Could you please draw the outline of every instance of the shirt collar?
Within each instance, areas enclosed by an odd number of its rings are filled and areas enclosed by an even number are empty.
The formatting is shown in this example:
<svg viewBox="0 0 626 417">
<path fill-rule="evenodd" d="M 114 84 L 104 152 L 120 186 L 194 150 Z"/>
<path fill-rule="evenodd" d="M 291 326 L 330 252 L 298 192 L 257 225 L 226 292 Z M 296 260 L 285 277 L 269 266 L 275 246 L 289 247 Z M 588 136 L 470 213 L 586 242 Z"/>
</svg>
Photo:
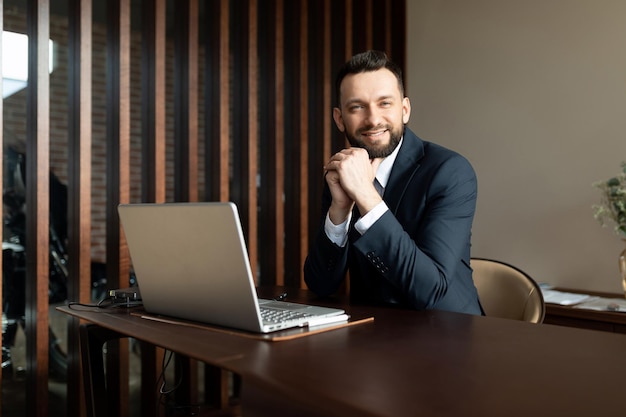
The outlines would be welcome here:
<svg viewBox="0 0 626 417">
<path fill-rule="evenodd" d="M 376 174 L 376 178 L 383 188 L 386 188 L 390 175 L 392 168 L 398 153 L 403 141 L 403 137 L 394 150 L 390 155 L 383 159 L 377 170 Z"/>
</svg>

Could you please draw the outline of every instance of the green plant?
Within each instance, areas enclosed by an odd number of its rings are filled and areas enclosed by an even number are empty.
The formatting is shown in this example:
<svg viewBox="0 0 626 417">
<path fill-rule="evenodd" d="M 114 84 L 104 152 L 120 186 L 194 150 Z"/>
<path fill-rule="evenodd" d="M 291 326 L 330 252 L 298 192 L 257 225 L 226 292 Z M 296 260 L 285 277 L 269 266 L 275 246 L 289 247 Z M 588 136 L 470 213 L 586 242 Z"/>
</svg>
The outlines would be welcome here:
<svg viewBox="0 0 626 417">
<path fill-rule="evenodd" d="M 615 233 L 626 240 L 626 162 L 621 162 L 622 172 L 615 177 L 608 180 L 595 182 L 593 186 L 601 190 L 601 204 L 593 205 L 594 213 L 594 218 L 604 227 L 609 223 L 613 223 Z"/>
</svg>

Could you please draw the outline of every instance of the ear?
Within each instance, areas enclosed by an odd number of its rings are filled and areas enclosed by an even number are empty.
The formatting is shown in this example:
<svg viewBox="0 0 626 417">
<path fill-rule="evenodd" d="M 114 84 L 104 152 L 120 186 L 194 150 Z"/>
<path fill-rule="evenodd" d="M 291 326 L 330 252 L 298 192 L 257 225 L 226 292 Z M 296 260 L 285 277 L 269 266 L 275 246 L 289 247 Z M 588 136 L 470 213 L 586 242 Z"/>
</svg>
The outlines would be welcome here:
<svg viewBox="0 0 626 417">
<path fill-rule="evenodd" d="M 407 124 L 410 118 L 411 111 L 411 107 L 409 98 L 408 97 L 404 97 L 402 102 L 403 120 L 403 124 Z"/>
<path fill-rule="evenodd" d="M 337 127 L 341 133 L 345 131 L 345 127 L 344 125 L 342 116 L 341 111 L 338 107 L 334 107 L 336 108 L 333 108 L 333 118 Z"/>
</svg>

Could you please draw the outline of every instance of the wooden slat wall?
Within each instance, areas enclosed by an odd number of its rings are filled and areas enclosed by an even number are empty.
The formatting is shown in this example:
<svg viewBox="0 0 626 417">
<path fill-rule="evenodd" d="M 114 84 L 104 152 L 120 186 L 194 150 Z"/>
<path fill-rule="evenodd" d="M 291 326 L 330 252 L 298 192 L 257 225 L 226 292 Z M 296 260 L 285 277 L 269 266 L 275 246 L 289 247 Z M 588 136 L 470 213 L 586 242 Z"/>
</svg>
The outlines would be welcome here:
<svg viewBox="0 0 626 417">
<path fill-rule="evenodd" d="M 142 146 L 143 152 L 142 171 L 142 201 L 149 202 L 162 203 L 166 201 L 166 68 L 166 0 L 151 0 L 145 2 L 142 12 L 142 132 Z M 141 343 L 141 381 L 156 381 L 161 371 L 164 353 L 163 349 L 147 344 Z M 141 384 L 141 393 L 142 411 L 144 415 L 157 416 L 157 404 L 153 400 L 154 384 Z"/>
<path fill-rule="evenodd" d="M 68 171 L 68 235 L 69 239 L 68 252 L 74 255 L 69 260 L 68 268 L 69 274 L 68 299 L 86 303 L 90 303 L 90 282 L 82 277 L 91 277 L 91 192 L 92 98 L 91 90 L 92 80 L 92 53 L 91 49 L 92 39 L 92 7 L 91 0 L 71 0 L 68 4 L 69 35 L 68 40 Z M 68 322 L 68 379 L 80 383 L 68 385 L 67 396 L 68 415 L 79 415 L 84 408 L 84 397 L 80 384 L 83 380 L 79 360 L 80 351 L 78 338 L 80 322 L 71 318 Z"/>
<path fill-rule="evenodd" d="M 308 70 L 307 44 L 309 25 L 305 13 L 300 12 L 295 19 L 301 31 L 294 33 L 299 52 L 295 55 L 300 57 L 300 65 L 298 73 L 298 82 L 294 85 L 299 85 L 293 101 L 294 109 L 301 109 L 296 116 L 299 124 L 290 128 L 300 140 L 295 142 L 296 146 L 294 154 L 300 156 L 296 160 L 300 167 L 296 172 L 298 173 L 299 181 L 294 181 L 291 187 L 293 191 L 292 197 L 300 196 L 297 198 L 291 198 L 292 204 L 286 207 L 294 213 L 301 212 L 299 217 L 293 217 L 291 221 L 287 222 L 287 231 L 297 231 L 300 235 L 299 240 L 294 233 L 286 234 L 286 241 L 294 241 L 299 242 L 290 258 L 291 262 L 286 263 L 285 270 L 296 271 L 304 263 L 309 239 L 308 225 L 310 214 L 308 198 L 309 182 L 310 177 L 315 178 L 315 175 L 309 176 L 308 146 L 310 139 L 308 126 L 309 120 L 309 91 L 306 81 L 309 75 Z M 323 14 L 328 17 L 324 20 L 322 36 L 322 46 L 324 50 L 330 50 L 330 26 L 329 21 L 330 0 L 323 0 Z M 324 85 L 330 85 L 330 60 L 328 54 L 324 54 L 322 58 L 324 72 Z M 322 98 L 322 108 L 330 108 L 330 88 L 324 88 Z M 322 142 L 323 154 L 330 154 L 330 133 L 325 133 Z M 322 118 L 323 132 L 330 132 L 331 117 Z M 301 10 L 308 10 L 308 1 L 302 1 Z M 304 278 L 300 276 L 300 285 L 304 287 Z M 295 282 L 292 277 L 291 282 Z"/>
<path fill-rule="evenodd" d="M 322 166 L 331 153 L 346 145 L 343 137 L 337 132 L 331 117 L 335 99 L 334 75 L 339 66 L 354 53 L 370 48 L 383 49 L 404 68 L 405 54 L 405 0 L 144 0 L 107 0 L 107 133 L 106 248 L 108 287 L 127 287 L 131 263 L 117 214 L 117 204 L 134 201 L 233 201 L 238 205 L 257 283 L 301 286 L 304 259 L 320 218 L 319 207 L 323 185 Z M 47 415 L 48 260 L 49 97 L 48 74 L 49 1 L 29 0 L 27 8 L 31 66 L 28 102 L 28 264 L 27 317 L 29 406 L 27 416 Z M 68 164 L 70 278 L 68 293 L 73 301 L 89 300 L 92 191 L 91 138 L 91 41 L 93 0 L 69 0 L 69 81 Z M 141 134 L 139 138 L 142 160 L 140 196 L 131 195 L 131 144 L 135 139 L 131 130 L 131 73 L 141 71 Z M 128 345 L 123 342 L 107 347 L 109 387 L 119 386 L 118 415 L 128 415 Z M 76 322 L 69 321 L 69 415 L 82 415 Z M 141 61 L 131 61 L 131 45 L 141 39 Z M 132 31 L 133 16 L 142 19 L 142 31 Z M 160 355 L 146 351 L 150 364 L 155 366 Z M 169 77 L 173 77 L 173 90 L 165 91 Z M 173 127 L 169 126 L 167 112 L 172 110 Z M 154 415 L 154 403 L 144 409 Z M 174 172 L 173 187 L 166 173 Z M 166 72 L 171 59 L 174 74 Z M 175 46 L 169 56 L 167 44 Z"/>
<path fill-rule="evenodd" d="M 28 5 L 27 32 L 29 39 L 28 57 L 29 61 L 28 77 L 30 86 L 27 95 L 27 139 L 26 150 L 27 154 L 26 167 L 26 215 L 29 220 L 26 226 L 26 252 L 29 256 L 26 268 L 26 352 L 27 360 L 26 409 L 28 415 L 35 415 L 39 408 L 48 409 L 48 390 L 47 386 L 48 372 L 48 282 L 49 214 L 48 210 L 49 188 L 49 98 L 50 90 L 48 69 L 49 55 L 48 41 L 49 37 L 49 2 L 45 0 L 29 0 Z"/>
<path fill-rule="evenodd" d="M 2 47 L 4 24 L 4 19 L 0 19 L 0 62 L 3 62 L 3 54 Z M 0 97 L 0 126 L 4 125 L 3 113 L 4 111 L 4 101 L 3 97 Z M 0 394 L 2 391 L 3 370 L 0 365 Z M 3 2 L 0 0 L 0 16 L 4 16 L 4 11 Z M 0 129 L 0 143 L 4 143 L 3 129 Z M 0 147 L 0 160 L 4 160 L 4 154 L 3 147 Z M 0 284 L 0 300 L 4 299 L 3 298 L 3 286 Z M 0 183 L 3 183 L 4 179 L 3 174 L 3 170 L 0 170 Z M 0 90 L 3 90 L 3 80 L 0 76 Z M 0 351 L 3 346 L 3 341 L 0 336 Z M 0 301 L 0 313 L 2 312 L 3 307 L 3 303 Z M 0 257 L 0 268 L 3 268 L 3 261 Z M 0 400 L 0 415 L 2 415 L 2 403 Z M 0 237 L 4 238 L 2 229 L 0 231 Z"/>
<path fill-rule="evenodd" d="M 108 0 L 107 5 L 107 18 L 108 24 L 107 37 L 106 112 L 107 130 L 106 134 L 107 148 L 107 182 L 106 197 L 107 228 L 106 257 L 107 284 L 108 288 L 123 288 L 129 286 L 130 263 L 128 251 L 117 213 L 117 205 L 130 202 L 130 113 L 131 109 L 130 92 L 131 4 L 131 0 Z M 118 395 L 113 396 L 118 403 L 110 405 L 112 410 L 120 410 L 118 415 L 124 416 L 129 414 L 128 362 L 128 339 L 107 343 L 107 387 L 112 390 L 116 390 Z"/>
<path fill-rule="evenodd" d="M 142 143 L 144 162 L 142 166 L 142 201 L 160 203 L 165 202 L 166 196 L 166 70 L 165 66 L 166 56 L 166 0 L 152 0 L 146 2 L 143 8 L 142 25 L 143 30 L 142 57 Z"/>
<path fill-rule="evenodd" d="M 198 50 L 198 0 L 188 0 L 177 4 L 175 15 L 176 20 L 175 31 L 174 82 L 175 128 L 175 162 L 174 201 L 198 201 Z"/>
</svg>

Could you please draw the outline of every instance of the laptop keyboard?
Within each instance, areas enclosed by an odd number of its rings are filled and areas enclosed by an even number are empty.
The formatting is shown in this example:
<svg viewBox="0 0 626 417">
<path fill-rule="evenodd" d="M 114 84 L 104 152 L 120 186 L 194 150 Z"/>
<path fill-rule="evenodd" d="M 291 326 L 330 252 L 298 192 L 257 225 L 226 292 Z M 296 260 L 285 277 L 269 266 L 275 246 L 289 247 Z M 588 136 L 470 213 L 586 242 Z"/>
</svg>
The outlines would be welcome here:
<svg viewBox="0 0 626 417">
<path fill-rule="evenodd" d="M 261 315 L 262 319 L 266 322 L 273 323 L 279 323 L 287 321 L 298 320 L 310 317 L 312 317 L 312 315 L 308 313 L 298 311 L 286 310 L 282 310 L 260 306 Z"/>
</svg>

